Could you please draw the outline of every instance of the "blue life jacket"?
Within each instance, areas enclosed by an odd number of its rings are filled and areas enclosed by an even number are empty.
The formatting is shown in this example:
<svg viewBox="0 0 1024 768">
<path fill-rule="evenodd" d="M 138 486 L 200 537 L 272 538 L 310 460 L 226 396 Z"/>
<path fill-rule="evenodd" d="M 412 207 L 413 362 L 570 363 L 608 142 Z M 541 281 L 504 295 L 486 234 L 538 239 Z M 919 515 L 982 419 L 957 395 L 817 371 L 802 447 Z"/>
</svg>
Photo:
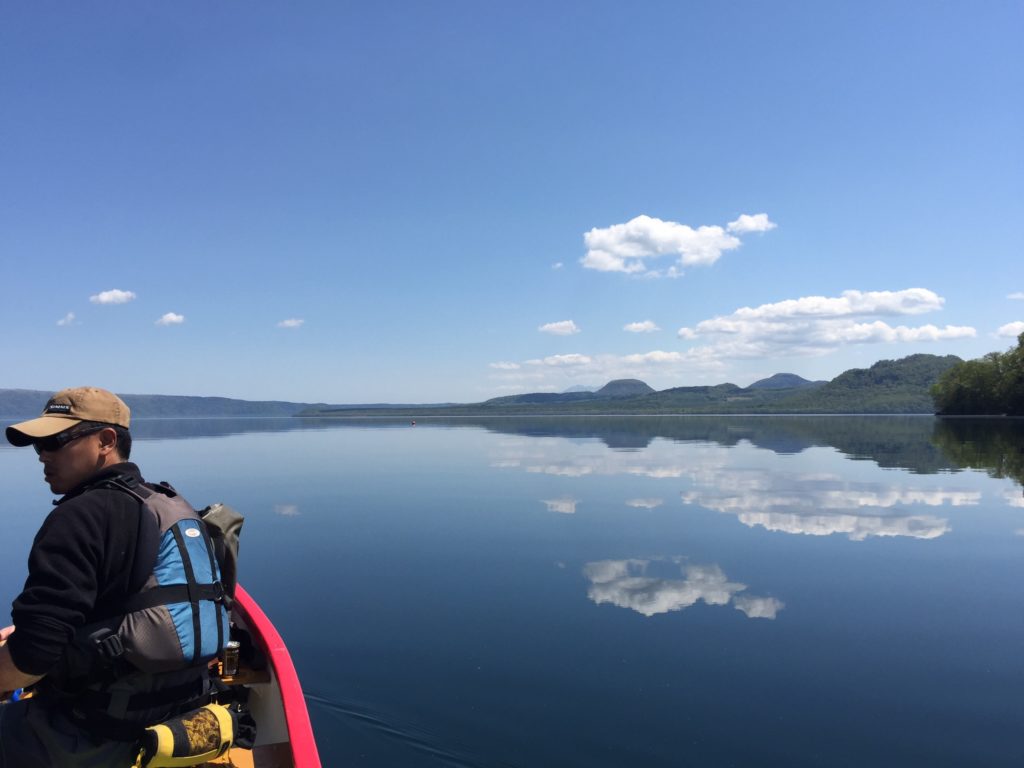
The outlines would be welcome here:
<svg viewBox="0 0 1024 768">
<path fill-rule="evenodd" d="M 150 485 L 132 482 L 133 478 L 121 477 L 98 486 L 124 491 L 141 502 L 139 542 L 158 536 L 156 560 L 148 573 L 133 574 L 133 583 L 143 582 L 123 606 L 123 617 L 114 631 L 96 640 L 108 658 L 121 658 L 134 668 L 146 672 L 162 672 L 203 665 L 219 655 L 229 637 L 229 618 L 230 598 L 223 585 L 215 547 L 203 520 L 191 505 L 166 484 Z M 149 564 L 141 562 L 141 568 L 150 568 Z"/>
<path fill-rule="evenodd" d="M 60 707 L 73 721 L 104 738 L 135 740 L 144 726 L 206 703 L 211 689 L 207 663 L 220 654 L 229 637 L 229 614 L 236 577 L 238 536 L 243 517 L 222 504 L 207 508 L 208 523 L 169 484 L 141 484 L 135 477 L 124 475 L 97 483 L 95 489 L 114 489 L 130 495 L 140 503 L 139 529 L 129 595 L 116 614 L 79 628 L 59 663 L 40 683 L 42 696 Z M 227 569 L 228 589 L 223 584 L 219 557 Z"/>
</svg>

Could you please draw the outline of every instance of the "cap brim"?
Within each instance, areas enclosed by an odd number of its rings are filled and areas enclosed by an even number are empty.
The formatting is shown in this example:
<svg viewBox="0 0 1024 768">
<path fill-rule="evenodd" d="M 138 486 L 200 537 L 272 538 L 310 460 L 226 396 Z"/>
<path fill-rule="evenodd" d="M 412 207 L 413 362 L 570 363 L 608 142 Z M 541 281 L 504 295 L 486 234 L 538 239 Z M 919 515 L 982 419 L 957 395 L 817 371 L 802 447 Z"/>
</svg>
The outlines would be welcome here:
<svg viewBox="0 0 1024 768">
<path fill-rule="evenodd" d="M 5 432 L 8 442 L 17 447 L 23 447 L 31 444 L 34 440 L 54 435 L 80 423 L 81 419 L 58 416 L 47 415 L 7 427 Z"/>
</svg>

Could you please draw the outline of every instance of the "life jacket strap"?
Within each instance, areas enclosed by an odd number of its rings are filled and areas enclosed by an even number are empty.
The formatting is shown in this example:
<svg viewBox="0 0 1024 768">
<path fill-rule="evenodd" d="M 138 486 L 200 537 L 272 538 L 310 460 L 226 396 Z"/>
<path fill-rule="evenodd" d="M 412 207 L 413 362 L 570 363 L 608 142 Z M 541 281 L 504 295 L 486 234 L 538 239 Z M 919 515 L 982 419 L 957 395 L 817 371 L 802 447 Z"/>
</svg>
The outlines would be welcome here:
<svg viewBox="0 0 1024 768">
<path fill-rule="evenodd" d="M 207 686 L 205 677 L 197 677 L 196 679 L 182 684 L 156 690 L 136 693 L 128 696 L 124 708 L 127 713 L 160 707 L 181 702 L 189 704 L 207 694 Z M 114 695 L 107 691 L 85 690 L 74 698 L 73 705 L 76 710 L 100 712 L 106 712 L 114 701 Z"/>
<path fill-rule="evenodd" d="M 227 597 L 220 581 L 213 584 L 183 584 L 159 586 L 133 596 L 124 602 L 126 607 L 124 613 L 129 613 L 149 608 L 177 603 L 188 603 L 200 600 L 207 600 L 219 603 L 224 603 Z"/>
</svg>

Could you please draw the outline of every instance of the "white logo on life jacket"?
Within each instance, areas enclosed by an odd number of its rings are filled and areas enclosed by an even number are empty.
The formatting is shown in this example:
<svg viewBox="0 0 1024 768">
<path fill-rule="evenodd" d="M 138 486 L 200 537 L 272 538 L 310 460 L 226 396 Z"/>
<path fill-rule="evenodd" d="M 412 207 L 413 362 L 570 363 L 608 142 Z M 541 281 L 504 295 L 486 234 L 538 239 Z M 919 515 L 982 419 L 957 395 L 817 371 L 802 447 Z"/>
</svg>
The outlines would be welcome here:
<svg viewBox="0 0 1024 768">
<path fill-rule="evenodd" d="M 199 530 L 195 528 L 189 528 L 185 530 L 185 535 L 189 537 L 195 538 L 202 536 Z"/>
</svg>

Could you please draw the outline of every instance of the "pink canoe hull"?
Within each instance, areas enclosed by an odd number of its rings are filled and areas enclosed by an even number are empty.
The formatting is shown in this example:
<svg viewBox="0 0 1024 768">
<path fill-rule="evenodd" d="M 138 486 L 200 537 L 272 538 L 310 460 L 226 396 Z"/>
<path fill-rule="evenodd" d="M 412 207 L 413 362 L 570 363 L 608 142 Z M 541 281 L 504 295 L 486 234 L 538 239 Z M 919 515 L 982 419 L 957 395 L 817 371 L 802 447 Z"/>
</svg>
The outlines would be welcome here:
<svg viewBox="0 0 1024 768">
<path fill-rule="evenodd" d="M 236 590 L 233 612 L 238 614 L 268 658 L 280 693 L 281 705 L 293 761 L 294 768 L 322 768 L 303 692 L 290 655 L 279 633 L 252 597 L 239 585 Z"/>
</svg>

